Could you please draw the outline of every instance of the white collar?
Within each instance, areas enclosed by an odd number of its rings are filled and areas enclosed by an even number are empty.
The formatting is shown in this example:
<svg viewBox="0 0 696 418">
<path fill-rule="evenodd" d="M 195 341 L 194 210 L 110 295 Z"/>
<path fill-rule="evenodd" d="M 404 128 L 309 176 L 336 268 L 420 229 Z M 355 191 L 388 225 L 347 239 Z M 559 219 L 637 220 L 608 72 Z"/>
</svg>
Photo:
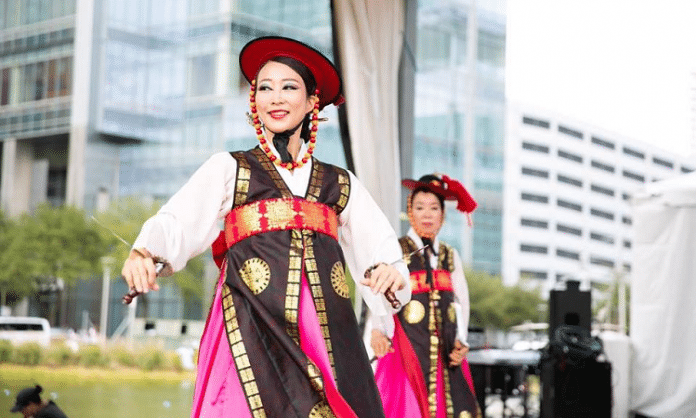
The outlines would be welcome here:
<svg viewBox="0 0 696 418">
<path fill-rule="evenodd" d="M 421 248 L 424 245 L 421 238 L 418 235 L 413 228 L 414 227 L 410 227 L 407 233 L 407 236 L 413 240 L 416 245 L 417 248 Z M 433 239 L 433 245 L 431 249 L 433 253 L 433 254 L 437 254 L 437 252 L 439 248 L 439 240 L 437 236 L 436 235 Z"/>
</svg>

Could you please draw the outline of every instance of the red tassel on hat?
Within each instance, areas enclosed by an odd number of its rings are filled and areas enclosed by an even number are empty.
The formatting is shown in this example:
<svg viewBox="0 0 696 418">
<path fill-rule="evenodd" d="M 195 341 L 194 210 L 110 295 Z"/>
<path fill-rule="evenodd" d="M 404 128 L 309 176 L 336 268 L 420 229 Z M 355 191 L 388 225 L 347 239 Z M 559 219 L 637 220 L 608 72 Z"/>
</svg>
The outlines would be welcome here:
<svg viewBox="0 0 696 418">
<path fill-rule="evenodd" d="M 458 202 L 457 208 L 459 211 L 466 212 L 471 226 L 471 219 L 470 214 L 477 208 L 477 203 L 462 184 L 458 181 L 447 176 L 443 174 L 442 179 L 446 183 L 448 192 L 451 192 L 453 196 L 455 196 Z"/>
</svg>

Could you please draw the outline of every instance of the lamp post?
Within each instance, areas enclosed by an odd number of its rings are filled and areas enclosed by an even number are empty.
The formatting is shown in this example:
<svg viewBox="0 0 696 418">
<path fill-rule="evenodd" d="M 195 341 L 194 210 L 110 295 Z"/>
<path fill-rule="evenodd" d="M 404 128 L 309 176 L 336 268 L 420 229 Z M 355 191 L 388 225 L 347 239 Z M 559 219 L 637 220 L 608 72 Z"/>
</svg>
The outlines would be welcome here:
<svg viewBox="0 0 696 418">
<path fill-rule="evenodd" d="M 103 267 L 102 290 L 100 321 L 100 332 L 103 342 L 106 342 L 107 336 L 109 297 L 110 290 L 111 268 L 114 262 L 114 258 L 109 256 L 105 256 L 100 259 Z"/>
</svg>

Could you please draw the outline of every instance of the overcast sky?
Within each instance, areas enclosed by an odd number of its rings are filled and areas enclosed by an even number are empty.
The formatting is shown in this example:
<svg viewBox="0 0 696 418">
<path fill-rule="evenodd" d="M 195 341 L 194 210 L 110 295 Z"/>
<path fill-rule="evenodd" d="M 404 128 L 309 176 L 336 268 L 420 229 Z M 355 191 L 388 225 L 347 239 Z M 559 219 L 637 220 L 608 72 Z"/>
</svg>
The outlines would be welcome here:
<svg viewBox="0 0 696 418">
<path fill-rule="evenodd" d="M 507 0 L 507 94 L 509 101 L 541 107 L 621 135 L 647 142 L 673 152 L 686 153 L 690 151 L 692 115 L 691 93 L 690 74 L 696 71 L 696 1 L 688 0 Z"/>
</svg>

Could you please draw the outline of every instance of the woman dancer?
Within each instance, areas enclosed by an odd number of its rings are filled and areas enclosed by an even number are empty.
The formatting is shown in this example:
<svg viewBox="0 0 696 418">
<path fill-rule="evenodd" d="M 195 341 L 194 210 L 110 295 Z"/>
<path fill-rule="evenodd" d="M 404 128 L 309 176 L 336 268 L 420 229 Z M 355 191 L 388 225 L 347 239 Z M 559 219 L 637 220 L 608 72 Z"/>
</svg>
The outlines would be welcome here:
<svg viewBox="0 0 696 418">
<path fill-rule="evenodd" d="M 417 181 L 406 179 L 401 183 L 412 191 L 408 198 L 408 213 L 411 229 L 400 241 L 410 272 L 412 299 L 394 318 L 392 323 L 381 322 L 379 318 L 373 318 L 371 345 L 379 360 L 375 371 L 387 418 L 449 418 L 480 417 L 480 412 L 474 394 L 473 383 L 465 356 L 468 351 L 467 336 L 469 313 L 469 296 L 460 258 L 455 249 L 438 239 L 437 235 L 444 221 L 444 201 L 457 199 L 457 209 L 470 215 L 477 204 L 460 183 L 446 176 L 426 175 Z M 393 329 L 393 339 L 386 337 Z"/>
<path fill-rule="evenodd" d="M 396 233 L 367 191 L 349 171 L 317 161 L 312 155 L 315 146 L 319 111 L 328 104 L 339 105 L 343 100 L 339 75 L 329 60 L 311 47 L 286 37 L 265 37 L 250 41 L 240 52 L 240 69 L 251 85 L 250 98 L 251 119 L 260 145 L 248 151 L 214 154 L 143 228 L 122 271 L 125 281 L 138 292 L 158 289 L 153 260 L 163 260 L 175 271 L 183 268 L 187 260 L 206 249 L 218 236 L 217 220 L 225 218 L 224 234 L 214 247 L 223 249 L 222 272 L 201 341 L 192 417 L 383 417 L 382 407 L 351 303 L 344 272 L 347 264 L 355 278 L 373 266 L 372 274 L 357 286 L 372 309 L 389 317 L 393 312 L 382 293 L 390 290 L 404 303 L 411 298 Z"/>
</svg>

